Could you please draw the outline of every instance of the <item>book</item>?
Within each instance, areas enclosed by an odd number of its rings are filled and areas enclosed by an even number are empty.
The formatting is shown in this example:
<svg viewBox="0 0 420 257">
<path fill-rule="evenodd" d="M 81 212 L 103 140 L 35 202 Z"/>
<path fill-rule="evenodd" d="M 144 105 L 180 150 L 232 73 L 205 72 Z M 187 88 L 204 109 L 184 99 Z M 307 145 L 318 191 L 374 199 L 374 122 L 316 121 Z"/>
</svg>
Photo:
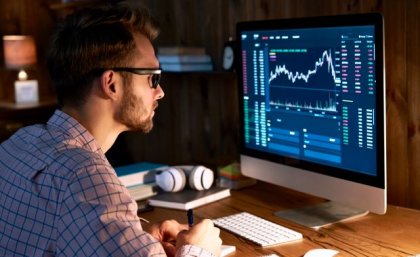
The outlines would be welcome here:
<svg viewBox="0 0 420 257">
<path fill-rule="evenodd" d="M 157 185 L 154 183 L 150 183 L 146 184 L 139 184 L 128 187 L 127 188 L 132 198 L 137 201 L 146 199 L 157 194 Z"/>
<path fill-rule="evenodd" d="M 224 187 L 232 189 L 239 189 L 250 186 L 255 185 L 257 182 L 258 181 L 252 178 L 244 177 L 243 177 L 236 179 L 231 179 L 223 177 L 220 177 L 220 178 L 217 185 L 220 187 Z"/>
<path fill-rule="evenodd" d="M 163 71 L 177 72 L 194 71 L 212 71 L 213 69 L 213 65 L 210 61 L 210 63 L 161 63 L 161 67 Z"/>
<path fill-rule="evenodd" d="M 160 63 L 211 63 L 212 61 L 210 55 L 204 54 L 197 55 L 185 54 L 170 54 L 172 55 L 167 54 L 163 55 L 164 54 L 158 54 L 157 57 Z"/>
<path fill-rule="evenodd" d="M 127 188 L 135 185 L 142 184 L 151 183 L 155 181 L 155 177 L 156 169 L 163 167 L 167 167 L 167 165 L 155 163 L 147 162 L 140 162 L 132 164 L 123 166 L 115 167 L 116 174 L 120 180 Z"/>
<path fill-rule="evenodd" d="M 218 187 L 214 187 L 207 190 L 199 191 L 190 189 L 186 189 L 180 192 L 172 193 L 161 193 L 154 196 L 149 199 L 149 204 L 153 206 L 160 207 L 176 209 L 185 210 L 191 209 L 210 203 L 217 201 L 230 196 L 230 189 Z"/>
<path fill-rule="evenodd" d="M 234 162 L 226 166 L 219 168 L 218 171 L 220 176 L 223 177 L 231 179 L 239 179 L 244 177 L 241 172 L 240 165 L 238 162 Z"/>
<path fill-rule="evenodd" d="M 206 54 L 205 48 L 203 47 L 196 47 L 176 46 L 168 46 L 166 47 L 158 47 L 157 52 L 159 54 L 191 54 L 189 55 L 195 54 L 199 55 Z"/>
</svg>

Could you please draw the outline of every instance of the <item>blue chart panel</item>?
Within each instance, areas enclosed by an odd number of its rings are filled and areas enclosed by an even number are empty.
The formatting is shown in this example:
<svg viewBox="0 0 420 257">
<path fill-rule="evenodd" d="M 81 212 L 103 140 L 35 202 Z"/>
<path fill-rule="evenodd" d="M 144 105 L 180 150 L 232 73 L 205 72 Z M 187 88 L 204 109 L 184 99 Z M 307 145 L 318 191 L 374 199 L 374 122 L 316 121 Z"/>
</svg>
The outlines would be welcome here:
<svg viewBox="0 0 420 257">
<path fill-rule="evenodd" d="M 277 106 L 293 107 L 336 112 L 337 108 L 336 104 L 337 100 L 336 81 L 338 81 L 333 60 L 334 57 L 331 49 L 320 49 L 315 48 L 311 49 L 271 49 L 269 52 L 269 70 L 270 72 L 268 81 L 269 87 L 270 105 Z"/>
</svg>

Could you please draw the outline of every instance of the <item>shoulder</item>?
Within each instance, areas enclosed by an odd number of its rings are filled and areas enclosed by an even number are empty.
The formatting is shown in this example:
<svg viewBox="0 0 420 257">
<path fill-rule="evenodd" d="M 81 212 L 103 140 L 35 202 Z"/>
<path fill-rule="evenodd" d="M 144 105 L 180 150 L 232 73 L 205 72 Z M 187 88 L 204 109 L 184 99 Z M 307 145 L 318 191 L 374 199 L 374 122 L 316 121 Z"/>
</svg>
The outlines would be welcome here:
<svg viewBox="0 0 420 257">
<path fill-rule="evenodd" d="M 106 174 L 111 175 L 116 173 L 102 152 L 93 152 L 88 149 L 83 148 L 69 145 L 61 145 L 56 148 L 54 161 L 51 165 L 51 168 L 57 171 L 68 175 L 71 180 L 76 180 L 88 176 L 104 175 Z"/>
<path fill-rule="evenodd" d="M 125 202 L 131 202 L 131 198 L 130 198 L 127 190 L 118 178 L 114 169 L 109 163 L 103 155 L 85 150 L 85 149 L 76 148 L 65 151 L 54 165 L 60 165 L 61 162 L 65 163 L 67 172 L 66 174 L 68 181 L 66 193 L 63 200 L 67 200 L 79 202 L 91 202 L 100 203 L 106 205 L 115 201 L 116 196 L 120 202 L 123 197 Z M 64 171 L 62 168 L 60 172 Z"/>
</svg>

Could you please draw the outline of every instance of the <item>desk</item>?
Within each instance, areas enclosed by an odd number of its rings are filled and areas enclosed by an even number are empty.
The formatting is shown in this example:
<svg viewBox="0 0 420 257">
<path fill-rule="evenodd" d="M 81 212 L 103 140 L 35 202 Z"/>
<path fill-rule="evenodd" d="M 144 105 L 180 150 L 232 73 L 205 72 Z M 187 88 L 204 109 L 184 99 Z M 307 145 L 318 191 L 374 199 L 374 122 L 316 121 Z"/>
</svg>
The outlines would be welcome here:
<svg viewBox="0 0 420 257">
<path fill-rule="evenodd" d="M 304 235 L 304 239 L 298 242 L 264 248 L 258 246 L 221 229 L 221 237 L 224 244 L 236 245 L 237 251 L 229 256 L 235 257 L 260 256 L 265 254 L 276 253 L 281 256 L 292 257 L 302 257 L 309 249 L 320 248 L 336 249 L 340 252 L 337 256 L 402 256 L 407 257 L 416 255 L 420 256 L 420 211 L 393 206 L 389 206 L 386 215 L 369 214 L 356 220 L 332 225 L 322 228 L 317 231 L 279 218 L 273 215 L 274 211 L 298 207 L 321 202 L 321 199 L 294 191 L 261 182 L 256 185 L 239 191 L 232 190 L 230 197 L 208 205 L 195 209 L 195 215 L 197 219 L 208 218 L 215 218 L 240 212 L 246 211 L 300 232 Z M 182 211 L 162 208 L 155 208 L 153 212 L 143 213 L 141 216 L 153 222 L 169 219 L 175 219 L 182 223 L 186 223 L 186 212 Z"/>
</svg>

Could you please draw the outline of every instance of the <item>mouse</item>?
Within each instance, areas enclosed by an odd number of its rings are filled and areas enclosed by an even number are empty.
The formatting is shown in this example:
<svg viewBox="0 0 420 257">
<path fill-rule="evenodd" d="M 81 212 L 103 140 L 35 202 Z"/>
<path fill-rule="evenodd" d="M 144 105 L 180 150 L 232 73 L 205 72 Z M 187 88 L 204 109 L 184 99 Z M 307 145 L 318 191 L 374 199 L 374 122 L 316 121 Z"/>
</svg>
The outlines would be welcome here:
<svg viewBox="0 0 420 257">
<path fill-rule="evenodd" d="M 338 251 L 330 249 L 312 249 L 305 253 L 306 254 L 302 257 L 331 257 L 337 254 L 338 252 Z"/>
</svg>

